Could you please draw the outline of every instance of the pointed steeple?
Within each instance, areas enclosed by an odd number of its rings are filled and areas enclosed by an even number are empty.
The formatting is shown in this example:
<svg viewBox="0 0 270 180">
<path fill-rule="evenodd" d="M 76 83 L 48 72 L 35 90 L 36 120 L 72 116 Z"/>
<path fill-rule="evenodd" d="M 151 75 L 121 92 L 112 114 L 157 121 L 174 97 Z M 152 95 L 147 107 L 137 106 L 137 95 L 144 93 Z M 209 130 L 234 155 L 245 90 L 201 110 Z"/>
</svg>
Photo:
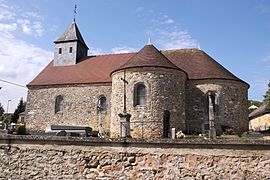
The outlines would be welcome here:
<svg viewBox="0 0 270 180">
<path fill-rule="evenodd" d="M 60 66 L 73 65 L 77 63 L 83 58 L 87 56 L 88 47 L 83 39 L 78 27 L 75 21 L 73 21 L 60 37 L 55 41 L 54 40 L 55 45 L 54 62 L 54 66 Z"/>
<path fill-rule="evenodd" d="M 147 44 L 137 53 L 124 64 L 112 72 L 111 73 L 121 70 L 133 68 L 148 67 L 159 67 L 171 69 L 174 69 L 182 71 L 180 68 L 175 65 L 162 54 L 155 46 L 151 44 Z"/>
<path fill-rule="evenodd" d="M 69 26 L 59 38 L 55 41 L 53 42 L 57 44 L 58 43 L 68 42 L 77 41 L 79 42 L 88 49 L 89 49 L 86 44 L 82 37 L 82 36 L 76 23 L 74 19 L 71 24 Z"/>
<path fill-rule="evenodd" d="M 124 69 L 136 67 L 161 67 L 173 69 L 178 69 L 179 71 L 179 68 L 166 58 L 155 46 L 151 44 L 147 44 L 135 55 L 126 63 L 119 68 L 119 70 L 122 69 Z"/>
</svg>

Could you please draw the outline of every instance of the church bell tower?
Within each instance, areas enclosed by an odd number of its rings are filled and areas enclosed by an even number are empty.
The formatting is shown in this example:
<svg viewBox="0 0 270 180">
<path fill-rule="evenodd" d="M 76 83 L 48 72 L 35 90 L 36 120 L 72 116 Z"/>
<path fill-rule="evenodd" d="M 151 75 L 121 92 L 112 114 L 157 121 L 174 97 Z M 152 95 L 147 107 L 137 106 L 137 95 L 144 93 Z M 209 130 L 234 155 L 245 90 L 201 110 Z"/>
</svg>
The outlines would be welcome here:
<svg viewBox="0 0 270 180">
<path fill-rule="evenodd" d="M 83 58 L 87 56 L 88 49 L 89 49 L 84 41 L 75 21 L 75 19 L 61 36 L 55 41 L 54 40 L 55 45 L 54 60 L 54 66 L 61 66 L 74 65 L 79 62 Z"/>
</svg>

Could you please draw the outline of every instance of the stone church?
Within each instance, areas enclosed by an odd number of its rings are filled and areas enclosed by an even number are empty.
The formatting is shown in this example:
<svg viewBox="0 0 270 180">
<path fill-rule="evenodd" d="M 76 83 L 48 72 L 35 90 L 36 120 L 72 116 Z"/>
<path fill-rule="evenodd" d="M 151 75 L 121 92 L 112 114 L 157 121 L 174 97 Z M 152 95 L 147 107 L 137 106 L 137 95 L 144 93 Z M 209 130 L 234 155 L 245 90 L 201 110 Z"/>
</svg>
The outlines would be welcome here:
<svg viewBox="0 0 270 180">
<path fill-rule="evenodd" d="M 50 125 L 88 126 L 106 136 L 114 138 L 121 135 L 121 123 L 119 115 L 125 111 L 131 115 L 129 123 L 130 135 L 135 138 L 165 138 L 171 136 L 171 129 L 175 128 L 176 132 L 181 130 L 190 134 L 206 133 L 209 129 L 210 110 L 211 106 L 214 125 L 217 134 L 221 134 L 229 128 L 238 134 L 248 130 L 248 120 L 247 93 L 249 85 L 235 76 L 202 50 L 198 49 L 159 50 L 150 42 L 137 52 L 131 53 L 95 55 L 88 56 L 88 48 L 74 20 L 60 37 L 55 42 L 54 59 L 27 85 L 28 89 L 26 125 L 29 130 L 44 131 Z"/>
</svg>

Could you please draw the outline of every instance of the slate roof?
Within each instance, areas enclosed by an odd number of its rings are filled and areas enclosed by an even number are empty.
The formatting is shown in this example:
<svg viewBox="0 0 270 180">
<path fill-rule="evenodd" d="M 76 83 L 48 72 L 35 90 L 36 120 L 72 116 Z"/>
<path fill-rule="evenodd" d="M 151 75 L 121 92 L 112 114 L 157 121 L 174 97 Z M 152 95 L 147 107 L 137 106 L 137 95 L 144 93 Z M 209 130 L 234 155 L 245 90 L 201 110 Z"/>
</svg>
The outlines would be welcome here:
<svg viewBox="0 0 270 180">
<path fill-rule="evenodd" d="M 267 109 L 267 105 L 268 104 L 264 103 L 262 105 L 255 110 L 249 114 L 249 118 L 250 120 L 262 115 L 270 113 L 269 109 Z"/>
<path fill-rule="evenodd" d="M 142 59 L 140 53 L 144 52 L 139 52 L 137 53 L 115 54 L 90 56 L 75 65 L 65 66 L 53 66 L 53 61 L 49 63 L 49 65 L 28 84 L 28 87 L 32 86 L 53 85 L 80 84 L 110 83 L 112 81 L 110 75 L 113 72 L 122 68 L 126 68 L 134 66 L 143 66 L 139 64 L 142 63 L 144 67 L 149 64 Z M 146 54 L 152 61 L 156 55 L 160 61 L 162 58 L 164 61 L 151 62 L 150 66 L 157 66 L 159 65 L 169 67 L 173 69 L 178 68 L 186 72 L 189 80 L 206 79 L 225 79 L 239 81 L 245 83 L 231 73 L 203 51 L 198 49 L 179 49 L 175 50 L 171 50 L 159 51 L 163 54 Z M 147 45 L 145 48 L 149 48 Z"/>
<path fill-rule="evenodd" d="M 159 51 L 156 47 L 151 44 L 147 44 L 149 45 L 146 45 L 137 53 L 132 57 L 124 64 L 118 68 L 115 69 L 112 73 L 116 71 L 125 69 L 143 67 L 160 67 L 172 69 L 181 70 L 181 69 L 174 64 L 169 60 L 168 60 L 166 56 Z"/>
<path fill-rule="evenodd" d="M 55 41 L 53 42 L 57 44 L 58 43 L 67 42 L 78 41 L 84 46 L 89 49 L 86 44 L 85 41 L 84 41 L 75 21 L 73 21 L 70 25 L 59 38 Z"/>
</svg>

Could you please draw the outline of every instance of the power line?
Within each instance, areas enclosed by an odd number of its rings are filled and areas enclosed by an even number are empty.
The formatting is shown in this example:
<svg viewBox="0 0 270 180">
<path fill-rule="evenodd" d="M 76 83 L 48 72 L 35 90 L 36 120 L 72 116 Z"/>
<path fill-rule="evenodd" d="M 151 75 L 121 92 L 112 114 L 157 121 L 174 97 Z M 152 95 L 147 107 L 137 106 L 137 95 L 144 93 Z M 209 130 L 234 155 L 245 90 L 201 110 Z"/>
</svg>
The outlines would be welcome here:
<svg viewBox="0 0 270 180">
<path fill-rule="evenodd" d="M 0 81 L 10 84 L 21 87 L 26 88 L 26 86 L 15 83 L 1 79 L 0 80 Z"/>
</svg>

